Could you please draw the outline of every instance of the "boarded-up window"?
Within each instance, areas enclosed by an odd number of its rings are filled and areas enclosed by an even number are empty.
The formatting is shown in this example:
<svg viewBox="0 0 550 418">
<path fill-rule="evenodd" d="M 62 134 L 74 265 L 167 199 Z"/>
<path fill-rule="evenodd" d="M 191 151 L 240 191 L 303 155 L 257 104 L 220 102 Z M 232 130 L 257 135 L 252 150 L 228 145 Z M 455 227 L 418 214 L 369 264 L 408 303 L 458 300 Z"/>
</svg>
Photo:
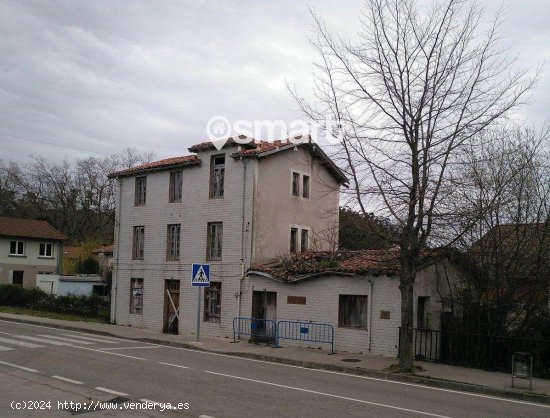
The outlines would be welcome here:
<svg viewBox="0 0 550 418">
<path fill-rule="evenodd" d="M 179 260 L 180 254 L 180 232 L 181 228 L 179 224 L 175 224 L 171 225 L 168 225 L 167 232 L 167 260 L 175 261 Z"/>
<path fill-rule="evenodd" d="M 339 295 L 339 327 L 367 328 L 367 314 L 368 296 L 364 295 Z"/>
<path fill-rule="evenodd" d="M 223 229 L 223 223 L 219 222 L 212 223 L 208 223 L 207 251 L 207 258 L 210 260 L 221 260 L 222 258 Z"/>
<path fill-rule="evenodd" d="M 210 198 L 219 198 L 224 196 L 224 187 L 225 165 L 225 155 L 219 155 L 217 156 L 212 156 L 211 161 L 210 184 Z"/>
<path fill-rule="evenodd" d="M 221 314 L 221 282 L 211 282 L 210 287 L 205 288 L 204 297 L 204 322 L 220 322 Z"/>
<path fill-rule="evenodd" d="M 300 177 L 299 173 L 293 172 L 292 173 L 292 195 L 297 196 L 299 196 L 299 190 L 300 186 L 299 185 Z"/>
<path fill-rule="evenodd" d="M 139 278 L 131 278 L 130 297 L 130 314 L 143 314 L 143 279 Z"/>
<path fill-rule="evenodd" d="M 146 201 L 146 176 L 139 176 L 141 177 L 136 177 L 135 182 L 135 206 L 138 206 L 145 205 Z"/>
<path fill-rule="evenodd" d="M 144 226 L 135 226 L 133 233 L 133 243 L 132 258 L 136 260 L 143 260 L 144 256 Z"/>
<path fill-rule="evenodd" d="M 295 253 L 297 252 L 298 244 L 298 229 L 293 227 L 292 227 L 290 231 L 290 253 Z"/>
<path fill-rule="evenodd" d="M 169 203 L 179 202 L 183 201 L 182 200 L 182 183 L 183 171 L 178 171 L 170 173 L 169 194 Z"/>
</svg>

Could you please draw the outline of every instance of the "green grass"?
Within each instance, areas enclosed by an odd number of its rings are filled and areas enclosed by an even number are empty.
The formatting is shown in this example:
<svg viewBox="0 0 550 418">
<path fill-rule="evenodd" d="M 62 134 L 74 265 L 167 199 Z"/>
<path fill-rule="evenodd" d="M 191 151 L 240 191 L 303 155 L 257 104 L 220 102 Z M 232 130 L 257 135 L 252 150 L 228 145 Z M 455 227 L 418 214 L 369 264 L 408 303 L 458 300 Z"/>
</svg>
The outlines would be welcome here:
<svg viewBox="0 0 550 418">
<path fill-rule="evenodd" d="M 73 314 L 69 314 L 53 312 L 41 311 L 23 307 L 1 306 L 0 304 L 0 312 L 5 313 L 33 316 L 72 321 L 95 322 L 103 323 L 108 322 L 100 318 L 86 317 Z"/>
</svg>

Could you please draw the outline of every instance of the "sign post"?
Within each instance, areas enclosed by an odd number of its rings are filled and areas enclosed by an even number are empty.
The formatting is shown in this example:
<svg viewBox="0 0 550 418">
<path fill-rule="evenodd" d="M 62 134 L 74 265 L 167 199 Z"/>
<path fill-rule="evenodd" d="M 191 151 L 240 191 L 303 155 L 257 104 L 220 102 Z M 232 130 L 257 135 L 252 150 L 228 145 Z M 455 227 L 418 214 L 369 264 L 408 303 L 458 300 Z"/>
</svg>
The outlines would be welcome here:
<svg viewBox="0 0 550 418">
<path fill-rule="evenodd" d="M 201 295 L 200 291 L 201 287 L 210 287 L 210 268 L 209 264 L 192 263 L 192 279 L 191 283 L 193 287 L 197 287 L 197 309 L 196 326 L 196 330 L 197 342 L 200 341 L 200 303 Z"/>
</svg>

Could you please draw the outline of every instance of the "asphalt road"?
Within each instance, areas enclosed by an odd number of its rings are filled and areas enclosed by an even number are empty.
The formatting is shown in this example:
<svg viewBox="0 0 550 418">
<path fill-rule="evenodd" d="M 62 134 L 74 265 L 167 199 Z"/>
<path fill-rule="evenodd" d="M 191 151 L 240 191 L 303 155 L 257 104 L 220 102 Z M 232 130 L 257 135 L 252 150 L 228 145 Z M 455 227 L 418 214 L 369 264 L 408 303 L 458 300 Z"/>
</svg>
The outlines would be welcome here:
<svg viewBox="0 0 550 418">
<path fill-rule="evenodd" d="M 550 406 L 391 381 L 309 369 L 181 348 L 169 347 L 33 325 L 0 321 L 0 416 L 56 416 L 71 415 L 66 409 L 58 410 L 58 401 L 88 402 L 115 400 L 118 409 L 89 410 L 84 416 L 185 416 L 204 417 L 402 417 L 406 416 L 463 417 L 550 417 Z M 51 410 L 13 410 L 10 403 L 14 401 L 51 401 Z M 158 403 L 155 410 L 134 410 L 147 401 Z M 167 403 L 180 409 L 159 412 Z"/>
</svg>

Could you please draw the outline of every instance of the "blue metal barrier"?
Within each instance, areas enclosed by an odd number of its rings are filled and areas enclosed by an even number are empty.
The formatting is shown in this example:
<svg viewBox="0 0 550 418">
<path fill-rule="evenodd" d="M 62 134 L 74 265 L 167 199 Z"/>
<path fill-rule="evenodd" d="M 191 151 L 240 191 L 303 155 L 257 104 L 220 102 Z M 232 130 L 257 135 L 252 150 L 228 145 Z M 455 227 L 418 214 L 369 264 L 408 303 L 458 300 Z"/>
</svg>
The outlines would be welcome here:
<svg viewBox="0 0 550 418">
<path fill-rule="evenodd" d="M 269 343 L 273 342 L 274 346 L 278 347 L 277 336 L 277 325 L 274 320 L 260 319 L 241 317 L 237 317 L 233 319 L 233 329 L 234 341 L 236 341 L 238 335 L 247 335 L 256 341 Z"/>
<path fill-rule="evenodd" d="M 334 329 L 332 325 L 324 323 L 301 321 L 290 321 L 282 320 L 277 322 L 277 337 L 276 342 L 281 339 L 315 342 L 316 343 L 324 343 L 331 344 L 331 354 L 334 354 Z"/>
</svg>

